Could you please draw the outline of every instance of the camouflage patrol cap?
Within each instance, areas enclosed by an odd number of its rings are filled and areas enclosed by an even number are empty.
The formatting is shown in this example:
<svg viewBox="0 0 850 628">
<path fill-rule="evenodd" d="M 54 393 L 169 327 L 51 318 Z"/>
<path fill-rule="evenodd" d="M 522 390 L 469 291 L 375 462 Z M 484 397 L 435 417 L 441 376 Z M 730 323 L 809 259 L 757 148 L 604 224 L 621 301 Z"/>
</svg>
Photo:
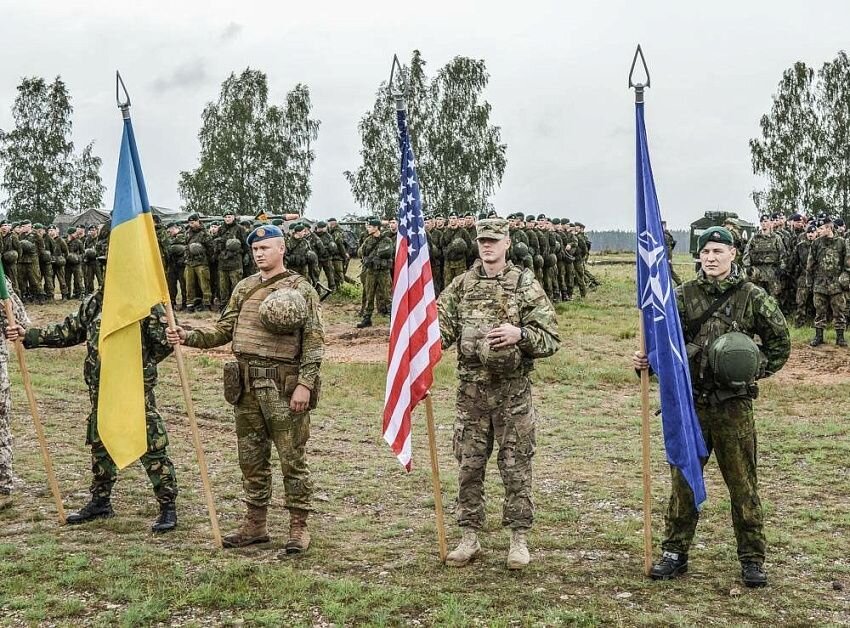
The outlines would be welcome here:
<svg viewBox="0 0 850 628">
<path fill-rule="evenodd" d="M 281 288 L 268 295 L 259 306 L 258 312 L 261 323 L 265 328 L 274 333 L 290 333 L 303 326 L 307 319 L 308 309 L 306 300 L 302 294 L 293 288 Z"/>
<path fill-rule="evenodd" d="M 509 235 L 509 225 L 508 220 L 497 218 L 485 219 L 478 221 L 476 226 L 477 234 L 476 239 L 483 239 L 502 240 Z"/>
<path fill-rule="evenodd" d="M 705 230 L 698 238 L 698 249 L 702 250 L 708 242 L 715 242 L 734 246 L 734 237 L 728 229 L 720 226 L 712 226 Z"/>
<path fill-rule="evenodd" d="M 282 238 L 283 234 L 279 227 L 272 225 L 261 225 L 252 231 L 247 238 L 247 242 L 249 246 L 256 242 L 273 238 Z"/>
</svg>

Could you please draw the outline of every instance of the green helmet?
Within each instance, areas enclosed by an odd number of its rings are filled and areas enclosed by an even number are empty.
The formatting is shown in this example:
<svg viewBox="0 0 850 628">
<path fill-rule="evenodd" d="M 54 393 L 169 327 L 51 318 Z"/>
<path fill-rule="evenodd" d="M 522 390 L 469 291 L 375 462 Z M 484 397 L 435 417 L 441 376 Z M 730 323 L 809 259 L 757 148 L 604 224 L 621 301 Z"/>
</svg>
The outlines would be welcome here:
<svg viewBox="0 0 850 628">
<path fill-rule="evenodd" d="M 290 333 L 303 326 L 307 319 L 308 311 L 306 300 L 302 294 L 296 290 L 288 288 L 284 288 L 275 291 L 265 298 L 258 308 L 259 318 L 264 327 L 273 333 Z"/>
<path fill-rule="evenodd" d="M 709 365 L 716 383 L 723 388 L 739 388 L 745 386 L 754 381 L 759 371 L 760 361 L 760 353 L 757 345 L 752 338 L 740 332 L 729 332 L 716 339 L 710 347 L 708 353 Z"/>
<path fill-rule="evenodd" d="M 514 253 L 515 259 L 523 259 L 529 254 L 529 250 L 528 245 L 521 241 L 512 244 L 512 249 Z"/>
<path fill-rule="evenodd" d="M 242 249 L 242 244 L 240 240 L 236 238 L 228 238 L 225 244 L 226 250 L 230 252 L 240 252 Z"/>
</svg>

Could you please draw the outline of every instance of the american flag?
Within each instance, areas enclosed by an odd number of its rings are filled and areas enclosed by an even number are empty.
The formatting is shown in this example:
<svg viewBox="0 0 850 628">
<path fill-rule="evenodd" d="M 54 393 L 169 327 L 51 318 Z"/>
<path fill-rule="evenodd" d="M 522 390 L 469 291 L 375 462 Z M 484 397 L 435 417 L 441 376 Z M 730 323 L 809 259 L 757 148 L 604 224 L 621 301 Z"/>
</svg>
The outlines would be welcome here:
<svg viewBox="0 0 850 628">
<path fill-rule="evenodd" d="M 383 422 L 383 436 L 403 466 L 409 471 L 411 467 L 411 414 L 416 405 L 426 396 L 433 382 L 433 369 L 441 357 L 441 343 L 435 295 L 421 203 L 420 189 L 404 109 L 397 112 L 399 142 L 401 151 L 401 179 L 394 275 L 391 326 L 388 355 L 388 367 Z"/>
</svg>

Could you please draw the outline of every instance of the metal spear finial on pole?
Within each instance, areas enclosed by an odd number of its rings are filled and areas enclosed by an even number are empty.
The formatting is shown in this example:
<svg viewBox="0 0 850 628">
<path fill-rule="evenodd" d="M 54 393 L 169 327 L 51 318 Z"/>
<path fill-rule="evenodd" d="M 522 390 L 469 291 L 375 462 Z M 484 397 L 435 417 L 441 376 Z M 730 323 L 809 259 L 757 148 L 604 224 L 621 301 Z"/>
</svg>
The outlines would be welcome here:
<svg viewBox="0 0 850 628">
<path fill-rule="evenodd" d="M 119 71 L 116 71 L 116 98 L 117 104 L 122 113 L 122 114 L 125 119 L 129 118 L 129 109 L 131 105 L 130 97 Z M 121 96 L 121 91 L 123 91 L 123 100 Z"/>
<path fill-rule="evenodd" d="M 397 111 L 406 109 L 406 99 L 409 91 L 409 87 L 407 79 L 407 75 L 396 54 L 394 54 L 389 82 L 389 87 L 391 95 L 395 98 Z"/>
<path fill-rule="evenodd" d="M 644 89 L 650 87 L 650 74 L 640 44 L 638 44 L 634 55 L 630 70 L 628 82 L 628 86 L 635 89 L 635 103 L 644 103 Z M 646 79 L 642 82 L 634 83 L 634 77 L 635 71 L 638 59 L 640 59 Z"/>
</svg>

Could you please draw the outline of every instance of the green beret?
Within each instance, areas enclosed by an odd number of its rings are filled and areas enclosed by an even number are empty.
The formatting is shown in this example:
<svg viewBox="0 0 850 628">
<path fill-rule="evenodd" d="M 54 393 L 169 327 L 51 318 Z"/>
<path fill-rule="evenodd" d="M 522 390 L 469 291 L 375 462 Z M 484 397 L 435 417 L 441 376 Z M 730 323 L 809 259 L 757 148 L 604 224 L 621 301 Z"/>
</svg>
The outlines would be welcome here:
<svg viewBox="0 0 850 628">
<path fill-rule="evenodd" d="M 327 223 L 324 221 L 318 221 L 315 226 L 318 228 L 323 228 L 327 227 Z"/>
<path fill-rule="evenodd" d="M 284 222 L 283 220 L 278 218 L 279 219 L 273 219 L 271 222 L 272 225 L 278 226 L 282 226 Z"/>
<path fill-rule="evenodd" d="M 698 249 L 702 250 L 708 242 L 715 242 L 724 244 L 734 246 L 734 238 L 729 230 L 720 226 L 712 226 L 705 230 L 698 238 Z"/>
<path fill-rule="evenodd" d="M 334 217 L 332 217 L 327 220 L 328 224 L 330 222 L 337 222 L 337 219 Z"/>
<path fill-rule="evenodd" d="M 74 227 L 69 227 L 66 231 L 67 234 L 70 235 L 74 234 L 76 232 L 76 228 Z"/>
<path fill-rule="evenodd" d="M 41 223 L 34 223 L 33 226 L 34 229 L 43 229 L 44 227 L 45 226 Z"/>
<path fill-rule="evenodd" d="M 552 224 L 557 225 L 559 225 L 561 222 L 562 221 L 558 218 L 556 217 L 551 220 Z"/>
<path fill-rule="evenodd" d="M 290 230 L 291 232 L 296 233 L 303 231 L 306 227 L 304 224 L 300 223 L 295 223 L 291 225 Z"/>
<path fill-rule="evenodd" d="M 533 215 L 527 215 L 525 219 L 525 221 L 535 221 L 535 216 Z"/>
<path fill-rule="evenodd" d="M 193 213 L 188 216 L 187 221 L 191 222 L 194 221 L 199 221 L 200 217 L 198 213 Z"/>
<path fill-rule="evenodd" d="M 234 211 L 227 209 L 223 214 L 223 216 L 234 216 L 236 215 Z"/>
<path fill-rule="evenodd" d="M 380 227 L 381 225 L 381 220 L 377 218 L 372 218 L 368 219 L 367 224 L 370 226 L 376 227 Z"/>
</svg>

